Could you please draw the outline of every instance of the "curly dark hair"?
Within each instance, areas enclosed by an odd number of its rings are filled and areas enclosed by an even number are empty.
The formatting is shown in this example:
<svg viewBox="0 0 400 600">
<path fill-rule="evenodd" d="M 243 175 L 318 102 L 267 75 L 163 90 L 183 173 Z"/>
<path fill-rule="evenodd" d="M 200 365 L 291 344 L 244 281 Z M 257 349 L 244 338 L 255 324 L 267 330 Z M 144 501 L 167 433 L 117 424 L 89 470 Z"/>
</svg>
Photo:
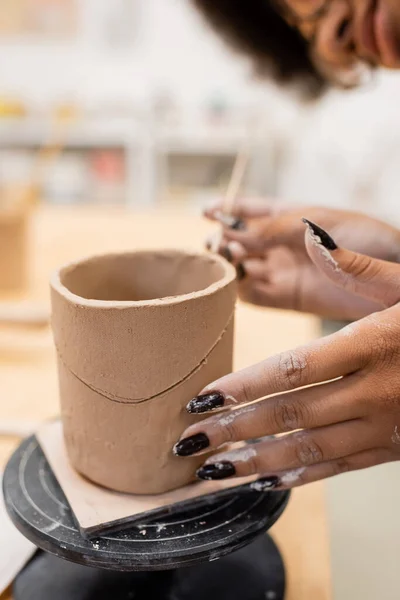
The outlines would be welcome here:
<svg viewBox="0 0 400 600">
<path fill-rule="evenodd" d="M 296 29 L 287 24 L 274 8 L 269 0 L 191 0 L 218 32 L 223 34 L 226 41 L 235 49 L 245 53 L 252 58 L 256 73 L 260 76 L 272 75 L 275 80 L 281 84 L 296 83 L 308 94 L 315 97 L 320 95 L 329 84 L 316 69 L 309 57 L 308 44 Z"/>
</svg>

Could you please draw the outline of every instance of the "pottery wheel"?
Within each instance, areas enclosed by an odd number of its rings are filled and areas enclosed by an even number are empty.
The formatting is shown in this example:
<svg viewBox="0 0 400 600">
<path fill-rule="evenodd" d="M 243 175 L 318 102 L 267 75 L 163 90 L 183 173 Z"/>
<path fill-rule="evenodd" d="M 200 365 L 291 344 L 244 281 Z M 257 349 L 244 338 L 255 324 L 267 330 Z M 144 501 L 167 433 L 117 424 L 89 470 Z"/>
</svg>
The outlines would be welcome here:
<svg viewBox="0 0 400 600">
<path fill-rule="evenodd" d="M 118 533 L 90 540 L 82 538 L 68 503 L 35 437 L 31 437 L 21 444 L 9 461 L 3 478 L 3 488 L 7 510 L 16 527 L 45 553 L 39 553 L 17 579 L 15 594 L 16 600 L 46 600 L 48 590 L 50 598 L 79 600 L 74 584 L 88 588 L 82 598 L 92 598 L 89 588 L 93 587 L 98 591 L 92 596 L 100 599 L 98 586 L 111 585 L 115 591 L 113 599 L 138 598 L 137 588 L 146 590 L 145 598 L 172 598 L 166 590 L 178 587 L 183 592 L 175 593 L 174 599 L 184 598 L 184 589 L 192 599 L 202 596 L 196 594 L 202 588 L 206 599 L 208 592 L 203 588 L 211 585 L 207 573 L 213 571 L 213 586 L 219 585 L 219 599 L 225 598 L 224 590 L 229 591 L 229 598 L 259 598 L 283 599 L 284 581 L 284 569 L 279 552 L 270 538 L 263 534 L 281 515 L 288 501 L 289 493 L 235 493 L 202 507 L 188 508 L 165 519 L 161 522 L 144 522 Z M 270 595 L 247 596 L 242 588 L 248 576 L 253 591 L 258 587 Z M 162 595 L 148 595 L 150 589 L 161 585 Z M 127 588 L 135 591 L 133 596 L 126 593 Z M 232 569 L 238 573 L 238 582 L 233 576 Z M 76 565 L 69 564 L 59 559 L 65 559 Z M 131 573 L 139 570 L 146 573 Z M 150 571 L 165 571 L 157 574 Z M 68 595 L 67 590 L 75 590 Z M 179 569 L 184 566 L 190 569 Z"/>
<path fill-rule="evenodd" d="M 67 501 L 51 470 L 36 438 L 32 437 L 23 442 L 11 458 L 6 469 L 3 482 L 6 506 L 10 516 L 17 528 L 38 547 L 60 557 L 89 566 L 122 571 L 142 571 L 171 569 L 221 557 L 249 543 L 271 526 L 285 509 L 288 493 L 260 493 L 232 494 L 206 506 L 189 509 L 164 519 L 162 523 L 144 522 L 121 532 L 90 540 L 83 538 L 76 525 Z"/>
</svg>

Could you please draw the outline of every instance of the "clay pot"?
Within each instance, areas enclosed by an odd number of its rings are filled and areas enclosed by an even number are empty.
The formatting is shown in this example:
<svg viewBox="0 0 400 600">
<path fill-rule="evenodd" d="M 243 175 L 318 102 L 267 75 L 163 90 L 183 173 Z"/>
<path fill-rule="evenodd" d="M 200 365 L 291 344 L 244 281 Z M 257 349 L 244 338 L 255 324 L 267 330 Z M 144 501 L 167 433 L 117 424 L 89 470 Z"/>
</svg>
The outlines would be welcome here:
<svg viewBox="0 0 400 600">
<path fill-rule="evenodd" d="M 66 445 L 70 460 L 77 471 L 93 481 L 113 490 L 136 494 L 158 494 L 180 487 L 193 480 L 196 469 L 205 458 L 181 459 L 173 455 L 172 448 L 185 428 L 196 420 L 185 411 L 186 404 L 207 384 L 232 371 L 234 310 L 236 298 L 235 269 L 223 259 L 212 255 L 194 254 L 168 250 L 99 256 L 63 267 L 52 278 L 52 322 L 58 358 L 62 416 Z"/>
</svg>

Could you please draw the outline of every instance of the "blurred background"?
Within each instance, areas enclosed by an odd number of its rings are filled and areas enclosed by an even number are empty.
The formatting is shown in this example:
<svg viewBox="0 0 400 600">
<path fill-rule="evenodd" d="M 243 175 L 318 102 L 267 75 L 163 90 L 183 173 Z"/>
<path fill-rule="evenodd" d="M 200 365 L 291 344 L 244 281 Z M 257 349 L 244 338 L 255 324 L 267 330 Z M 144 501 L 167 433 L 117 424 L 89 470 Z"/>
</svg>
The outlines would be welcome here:
<svg viewBox="0 0 400 600">
<path fill-rule="evenodd" d="M 252 136 L 252 165 L 245 185 L 249 194 L 282 196 L 293 201 L 352 207 L 400 220 L 397 198 L 400 194 L 398 171 L 400 129 L 393 126 L 400 118 L 398 107 L 400 81 L 388 74 L 375 79 L 366 89 L 348 94 L 334 93 L 317 104 L 305 105 L 270 84 L 253 80 L 248 62 L 233 55 L 202 22 L 187 0 L 20 0 L 3 0 L 0 5 L 0 162 L 0 185 L 9 192 L 34 182 L 41 201 L 54 204 L 118 204 L 138 207 L 170 202 L 171 196 L 189 210 L 220 194 L 242 139 Z M 46 160 L 38 159 L 38 150 L 46 146 Z"/>
<path fill-rule="evenodd" d="M 41 336 L 6 329 L 8 324 L 48 326 L 48 274 L 60 264 L 86 254 L 158 245 L 195 243 L 201 248 L 210 225 L 198 218 L 202 205 L 224 194 L 237 152 L 250 139 L 252 159 L 242 194 L 278 197 L 295 203 L 354 208 L 400 225 L 400 77 L 386 73 L 375 77 L 366 88 L 351 92 L 333 92 L 316 103 L 303 103 L 294 95 L 253 77 L 249 63 L 228 51 L 190 6 L 189 0 L 0 0 L 0 300 L 28 301 L 29 307 L 16 314 L 0 302 L 0 375 L 2 419 L 48 419 L 58 412 L 56 372 L 50 331 Z M 299 492 L 304 501 L 287 530 L 284 546 L 292 552 L 288 571 L 294 581 L 290 599 L 331 600 L 330 567 L 336 599 L 398 600 L 398 560 L 400 541 L 395 525 L 400 499 L 398 465 L 390 465 L 371 475 L 370 471 L 335 479 L 327 484 L 329 535 L 325 529 L 325 506 L 319 486 Z M 308 316 L 252 310 L 253 327 L 249 327 L 250 309 L 239 307 L 243 332 L 253 336 L 246 346 L 248 365 L 273 352 L 307 341 L 321 332 Z M 17 442 L 0 441 L 0 467 Z M 261 328 L 269 334 L 259 337 L 258 356 L 251 352 L 254 336 Z M 302 544 L 311 532 L 319 537 L 319 543 Z M 32 309 L 31 301 L 40 301 L 39 312 Z M 160 212 L 156 228 L 153 208 Z M 170 213 L 169 232 L 163 220 Z M 303 527 L 300 542 L 295 527 Z M 384 506 L 377 517 L 375 506 Z"/>
</svg>

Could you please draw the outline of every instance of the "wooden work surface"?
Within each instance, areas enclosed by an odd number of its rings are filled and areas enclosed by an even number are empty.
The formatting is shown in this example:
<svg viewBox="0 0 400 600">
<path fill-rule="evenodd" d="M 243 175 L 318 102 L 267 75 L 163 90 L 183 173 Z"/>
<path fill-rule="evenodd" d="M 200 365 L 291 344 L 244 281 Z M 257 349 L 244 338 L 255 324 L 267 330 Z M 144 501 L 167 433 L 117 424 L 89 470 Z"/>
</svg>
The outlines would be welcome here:
<svg viewBox="0 0 400 600">
<path fill-rule="evenodd" d="M 48 304 L 48 281 L 50 272 L 61 264 L 89 254 L 140 248 L 179 247 L 201 249 L 205 236 L 210 233 L 212 227 L 198 216 L 170 210 L 154 213 L 128 213 L 119 209 L 88 208 L 60 209 L 40 209 L 32 224 L 31 264 L 32 280 L 29 292 L 23 297 Z M 58 409 L 56 372 L 50 333 L 29 331 L 0 327 L 0 419 L 38 421 L 57 415 Z M 329 548 L 323 484 L 315 484 L 295 491 L 289 507 L 272 532 L 284 556 L 288 574 L 288 588 L 287 600 L 331 600 Z M 236 342 L 236 368 L 247 366 L 279 351 L 304 343 L 317 335 L 317 323 L 310 317 L 240 305 L 237 311 Z M 0 437 L 0 469 L 4 466 L 8 457 L 19 440 Z"/>
</svg>

